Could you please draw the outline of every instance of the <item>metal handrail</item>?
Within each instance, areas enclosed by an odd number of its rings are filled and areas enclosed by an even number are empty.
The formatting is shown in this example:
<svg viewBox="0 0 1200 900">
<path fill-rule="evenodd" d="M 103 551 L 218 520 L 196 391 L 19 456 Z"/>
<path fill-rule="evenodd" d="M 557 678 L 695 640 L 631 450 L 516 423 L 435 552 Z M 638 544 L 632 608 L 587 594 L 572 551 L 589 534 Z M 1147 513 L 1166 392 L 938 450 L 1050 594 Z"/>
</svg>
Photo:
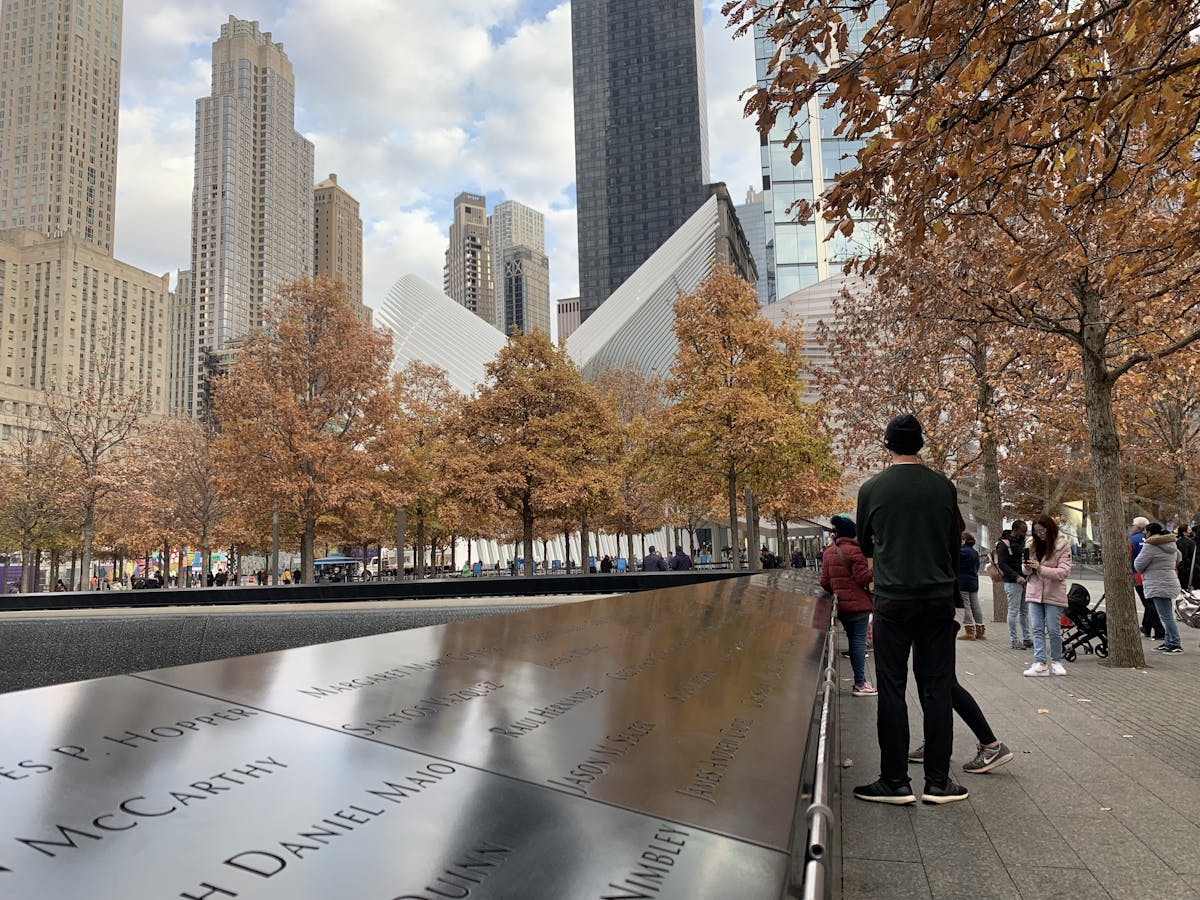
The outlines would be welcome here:
<svg viewBox="0 0 1200 900">
<path fill-rule="evenodd" d="M 826 657 L 827 663 L 822 689 L 820 718 L 817 736 L 816 763 L 812 799 L 805 812 L 807 836 L 804 852 L 802 886 L 804 900 L 826 900 L 834 887 L 834 869 L 829 858 L 830 839 L 838 822 L 833 810 L 832 763 L 832 749 L 836 724 L 834 704 L 836 700 L 838 687 L 837 665 L 838 657 L 834 642 L 834 624 L 837 620 L 835 602 L 826 639 Z M 793 859 L 793 866 L 802 861 Z"/>
</svg>

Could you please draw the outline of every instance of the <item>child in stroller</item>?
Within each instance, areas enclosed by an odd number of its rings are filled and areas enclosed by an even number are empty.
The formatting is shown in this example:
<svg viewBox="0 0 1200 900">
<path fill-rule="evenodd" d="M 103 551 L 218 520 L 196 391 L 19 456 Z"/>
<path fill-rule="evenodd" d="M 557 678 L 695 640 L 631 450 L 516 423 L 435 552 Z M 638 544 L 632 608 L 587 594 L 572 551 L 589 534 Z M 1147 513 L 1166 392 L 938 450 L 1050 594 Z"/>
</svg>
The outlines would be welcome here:
<svg viewBox="0 0 1200 900">
<path fill-rule="evenodd" d="M 1103 658 L 1108 657 L 1106 613 L 1097 609 L 1104 599 L 1103 595 L 1095 606 L 1091 606 L 1090 594 L 1083 585 L 1073 583 L 1068 592 L 1068 605 L 1063 618 L 1063 658 L 1069 662 L 1075 662 L 1079 648 L 1089 654 L 1093 653 Z"/>
</svg>

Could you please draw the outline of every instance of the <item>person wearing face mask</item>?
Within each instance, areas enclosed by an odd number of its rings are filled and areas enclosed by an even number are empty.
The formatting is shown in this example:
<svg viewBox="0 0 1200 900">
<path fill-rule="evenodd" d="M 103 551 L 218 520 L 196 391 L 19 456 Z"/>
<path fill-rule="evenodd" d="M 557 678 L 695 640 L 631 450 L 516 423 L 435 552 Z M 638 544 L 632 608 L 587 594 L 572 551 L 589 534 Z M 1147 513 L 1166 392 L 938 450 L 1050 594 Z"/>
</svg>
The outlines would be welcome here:
<svg viewBox="0 0 1200 900">
<path fill-rule="evenodd" d="M 1145 530 L 1145 539 L 1139 552 L 1134 561 L 1134 570 L 1142 576 L 1146 602 L 1153 605 L 1164 628 L 1164 642 L 1153 649 L 1158 652 L 1166 654 L 1182 654 L 1181 641 L 1172 606 L 1173 599 L 1182 591 L 1177 571 L 1182 558 L 1175 535 L 1165 531 L 1162 525 L 1150 522 Z"/>
<path fill-rule="evenodd" d="M 1072 569 L 1070 542 L 1066 535 L 1061 534 L 1057 524 L 1050 516 L 1043 514 L 1033 521 L 1032 535 L 1027 542 L 1028 558 L 1022 568 L 1027 580 L 1026 598 L 1029 605 L 1035 663 L 1022 674 L 1028 677 L 1055 675 L 1064 677 L 1067 673 L 1062 661 L 1061 615 L 1067 604 L 1066 580 Z"/>
</svg>

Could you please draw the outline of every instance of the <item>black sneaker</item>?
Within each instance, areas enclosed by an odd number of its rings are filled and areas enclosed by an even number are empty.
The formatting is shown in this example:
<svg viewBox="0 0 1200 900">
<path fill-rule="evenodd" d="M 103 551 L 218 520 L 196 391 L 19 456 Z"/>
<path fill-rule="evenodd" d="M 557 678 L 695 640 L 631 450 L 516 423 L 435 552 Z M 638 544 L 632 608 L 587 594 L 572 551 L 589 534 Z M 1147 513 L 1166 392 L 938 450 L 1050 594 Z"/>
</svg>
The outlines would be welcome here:
<svg viewBox="0 0 1200 900">
<path fill-rule="evenodd" d="M 909 763 L 924 763 L 924 746 L 923 744 L 908 753 L 907 759 Z"/>
<path fill-rule="evenodd" d="M 948 778 L 940 784 L 926 780 L 924 791 L 921 798 L 923 803 L 940 805 L 967 799 L 969 795 L 968 789 Z"/>
<path fill-rule="evenodd" d="M 1028 649 L 1033 647 L 1033 641 L 1030 639 L 1026 639 L 1022 641 L 1023 649 Z"/>
<path fill-rule="evenodd" d="M 1169 647 L 1171 648 L 1166 648 L 1161 651 L 1165 654 L 1181 654 L 1184 652 L 1181 647 Z"/>
<path fill-rule="evenodd" d="M 881 778 L 874 783 L 858 786 L 853 789 L 854 796 L 860 800 L 895 805 L 915 805 L 916 799 L 909 782 L 904 782 L 898 785 L 894 785 Z"/>
</svg>

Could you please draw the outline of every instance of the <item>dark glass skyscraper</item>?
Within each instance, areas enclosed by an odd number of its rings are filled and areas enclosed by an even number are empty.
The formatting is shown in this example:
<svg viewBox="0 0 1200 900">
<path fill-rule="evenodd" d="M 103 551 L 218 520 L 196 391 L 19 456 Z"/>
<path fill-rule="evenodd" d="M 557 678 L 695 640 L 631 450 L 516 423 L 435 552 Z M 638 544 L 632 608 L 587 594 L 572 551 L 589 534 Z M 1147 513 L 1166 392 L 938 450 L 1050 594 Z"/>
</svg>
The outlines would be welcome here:
<svg viewBox="0 0 1200 900">
<path fill-rule="evenodd" d="M 708 160 L 700 0 L 572 0 L 573 66 L 580 299 L 580 319 L 585 319 L 707 200 Z"/>
</svg>

